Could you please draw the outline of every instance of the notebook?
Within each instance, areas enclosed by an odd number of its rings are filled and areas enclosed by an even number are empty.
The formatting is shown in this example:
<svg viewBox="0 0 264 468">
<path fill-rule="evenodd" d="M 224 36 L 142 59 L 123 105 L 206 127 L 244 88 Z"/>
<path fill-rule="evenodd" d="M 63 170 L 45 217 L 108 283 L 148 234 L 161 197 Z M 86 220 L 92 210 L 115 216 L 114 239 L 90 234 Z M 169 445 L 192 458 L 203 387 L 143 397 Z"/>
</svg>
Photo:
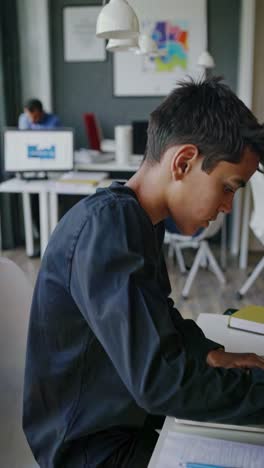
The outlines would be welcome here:
<svg viewBox="0 0 264 468">
<path fill-rule="evenodd" d="M 214 439 L 193 435 L 181 434 L 169 431 L 163 445 L 158 459 L 157 468 L 251 468 L 263 468 L 264 452 L 264 446 L 235 442 L 219 439 Z"/>
<path fill-rule="evenodd" d="M 229 317 L 228 325 L 229 327 L 243 330 L 264 335 L 264 307 L 260 306 L 250 305 L 240 309 Z"/>
</svg>

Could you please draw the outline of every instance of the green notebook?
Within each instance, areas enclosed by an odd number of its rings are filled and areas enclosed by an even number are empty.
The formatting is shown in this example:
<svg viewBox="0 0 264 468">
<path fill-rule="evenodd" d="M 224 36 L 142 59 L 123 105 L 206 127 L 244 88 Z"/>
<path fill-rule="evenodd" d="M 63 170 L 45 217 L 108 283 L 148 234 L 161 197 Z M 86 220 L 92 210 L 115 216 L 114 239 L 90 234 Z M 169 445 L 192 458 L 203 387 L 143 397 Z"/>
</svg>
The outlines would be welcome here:
<svg viewBox="0 0 264 468">
<path fill-rule="evenodd" d="M 244 307 L 239 310 L 231 315 L 228 323 L 229 327 L 243 330 L 264 335 L 264 307 L 260 306 L 251 305 Z"/>
</svg>

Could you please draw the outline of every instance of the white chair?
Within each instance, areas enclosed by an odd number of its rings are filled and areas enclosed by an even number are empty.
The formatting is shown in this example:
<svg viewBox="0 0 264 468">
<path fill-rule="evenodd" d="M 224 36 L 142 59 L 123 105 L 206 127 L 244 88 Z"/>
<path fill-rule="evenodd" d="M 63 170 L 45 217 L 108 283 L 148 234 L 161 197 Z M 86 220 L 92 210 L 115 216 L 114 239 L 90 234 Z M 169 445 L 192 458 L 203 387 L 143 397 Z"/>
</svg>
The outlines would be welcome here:
<svg viewBox="0 0 264 468">
<path fill-rule="evenodd" d="M 0 257 L 0 353 L 0 412 L 1 416 L 0 423 L 0 466 L 4 468 L 34 468 L 38 466 L 34 459 L 26 440 L 22 428 L 22 407 L 23 389 L 24 369 L 26 346 L 26 341 L 29 313 L 33 289 L 22 270 L 13 262 L 5 258 Z"/>
<path fill-rule="evenodd" d="M 186 280 L 182 293 L 182 298 L 187 298 L 189 294 L 193 281 L 198 271 L 199 267 L 205 267 L 208 263 L 209 267 L 216 276 L 221 284 L 225 284 L 226 281 L 224 275 L 215 258 L 209 246 L 208 239 L 214 236 L 223 226 L 225 219 L 224 213 L 220 213 L 215 221 L 211 222 L 209 226 L 196 237 L 182 235 L 175 233 L 170 233 L 166 231 L 164 243 L 169 244 L 169 255 L 175 252 L 181 273 L 186 274 L 186 269 L 184 259 L 182 253 L 182 249 L 187 248 L 194 248 L 198 250 L 193 263 Z M 221 260 L 222 266 L 225 262 L 225 238 L 223 235 L 222 238 Z M 225 234 L 225 229 L 222 230 Z"/>
<path fill-rule="evenodd" d="M 264 176 L 261 172 L 256 172 L 252 177 L 250 181 L 251 190 L 252 190 L 254 209 L 251 218 L 250 222 L 250 226 L 258 240 L 264 245 L 264 209 L 263 205 L 264 195 Z M 253 284 L 262 271 L 264 267 L 264 255 L 258 263 L 249 277 L 243 285 L 238 292 L 239 298 L 242 298 Z"/>
</svg>

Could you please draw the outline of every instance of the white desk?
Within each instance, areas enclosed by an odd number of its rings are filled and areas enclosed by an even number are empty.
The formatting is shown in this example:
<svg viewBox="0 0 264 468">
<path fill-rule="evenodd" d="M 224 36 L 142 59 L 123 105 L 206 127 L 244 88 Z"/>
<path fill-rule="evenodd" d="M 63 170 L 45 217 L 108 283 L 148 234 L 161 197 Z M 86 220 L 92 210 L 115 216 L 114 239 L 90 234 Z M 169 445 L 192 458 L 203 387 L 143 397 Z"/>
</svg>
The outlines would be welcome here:
<svg viewBox="0 0 264 468">
<path fill-rule="evenodd" d="M 49 194 L 50 192 L 49 201 L 50 225 L 50 233 L 54 230 L 58 222 L 58 195 L 82 195 L 86 196 L 95 193 L 96 189 L 100 187 L 100 183 L 95 187 L 85 184 L 78 183 L 78 184 L 67 183 L 63 182 L 63 183 L 52 181 L 49 186 Z M 86 159 L 75 161 L 75 170 L 79 171 L 96 172 L 100 171 L 105 172 L 129 172 L 133 173 L 137 171 L 142 160 L 143 156 L 136 155 L 132 155 L 128 163 L 126 164 L 120 164 L 115 160 L 104 163 L 97 163 L 85 162 Z M 100 157 L 98 154 L 98 160 Z"/>
<path fill-rule="evenodd" d="M 224 345 L 227 351 L 236 352 L 255 352 L 262 355 L 264 354 L 264 336 L 237 330 L 227 328 L 228 316 L 209 314 L 200 314 L 198 318 L 197 323 L 201 328 L 207 337 Z M 156 468 L 162 447 L 169 431 L 203 436 L 254 444 L 263 446 L 263 441 L 264 437 L 263 433 L 230 430 L 226 429 L 217 429 L 179 424 L 176 423 L 174 418 L 167 416 L 154 451 L 149 464 L 147 468 Z"/>
<path fill-rule="evenodd" d="M 25 233 L 26 252 L 28 256 L 32 256 L 34 253 L 33 234 L 33 228 L 30 198 L 30 194 L 38 193 L 39 199 L 40 227 L 40 253 L 42 257 L 46 248 L 50 235 L 58 223 L 58 194 L 73 195 L 92 195 L 100 185 L 94 186 L 87 184 L 61 183 L 55 180 L 27 181 L 18 178 L 14 178 L 0 184 L 0 192 L 5 193 L 21 193 L 23 202 L 24 225 Z"/>
<path fill-rule="evenodd" d="M 52 232 L 58 221 L 58 207 L 57 194 L 66 192 L 55 191 L 53 181 L 34 181 L 28 182 L 15 178 L 0 184 L 0 192 L 18 193 L 22 194 L 24 218 L 26 245 L 26 251 L 28 256 L 32 256 L 34 252 L 33 245 L 32 219 L 30 201 L 30 193 L 36 193 L 39 195 L 40 213 L 40 228 L 41 256 L 46 248 L 50 232 Z M 75 169 L 86 171 L 135 172 L 138 168 L 143 156 L 132 156 L 130 160 L 129 164 L 120 165 L 115 160 L 107 163 L 99 163 L 97 164 L 81 161 L 75 163 Z M 248 226 L 250 213 L 250 190 L 247 186 L 245 196 L 243 218 L 243 224 L 241 241 L 240 260 L 240 267 L 244 269 L 247 265 L 248 235 L 249 230 Z M 232 239 L 231 248 L 234 254 L 237 254 L 239 249 L 239 234 L 241 201 L 241 196 L 234 207 L 231 235 Z M 84 187 L 83 192 L 69 191 L 69 194 L 81 194 L 86 195 L 94 193 L 91 189 L 87 192 Z M 50 203 L 47 202 L 50 197 Z M 50 195 L 46 192 L 50 192 Z"/>
<path fill-rule="evenodd" d="M 206 337 L 212 339 L 212 340 L 224 345 L 227 351 L 234 352 L 254 352 L 261 355 L 264 355 L 264 335 L 260 335 L 230 328 L 227 326 L 228 322 L 228 316 L 204 313 L 199 315 L 197 322 L 198 326 L 202 329 Z"/>
<path fill-rule="evenodd" d="M 50 226 L 50 232 L 52 233 L 56 226 L 58 222 L 58 194 L 71 195 L 81 195 L 85 196 L 94 194 L 96 191 L 96 189 L 100 187 L 100 184 L 93 186 L 89 184 L 81 183 L 76 184 L 72 183 L 68 183 L 56 181 L 52 181 L 49 185 L 49 204 Z"/>
<path fill-rule="evenodd" d="M 49 239 L 50 234 L 55 227 L 58 221 L 58 194 L 77 195 L 75 194 L 89 195 L 95 192 L 95 188 L 84 184 L 83 186 L 69 185 L 67 192 L 65 185 L 60 189 L 53 180 L 26 181 L 18 178 L 13 178 L 0 184 L 0 192 L 5 193 L 22 193 L 24 221 L 26 250 L 27 255 L 31 257 L 34 253 L 32 217 L 30 199 L 30 194 L 38 193 L 39 199 L 40 223 L 40 244 L 41 256 L 43 255 Z M 75 169 L 78 170 L 95 172 L 96 171 L 129 172 L 133 173 L 137 170 L 141 162 L 142 156 L 133 156 L 130 163 L 122 165 L 118 164 L 115 160 L 105 163 L 94 164 L 87 162 L 83 162 L 75 163 Z"/>
<path fill-rule="evenodd" d="M 0 192 L 5 193 L 21 193 L 22 195 L 24 219 L 25 238 L 26 248 L 26 252 L 28 256 L 32 256 L 34 253 L 32 219 L 30 199 L 30 194 L 38 193 L 39 199 L 40 225 L 40 240 L 41 256 L 43 253 L 47 244 L 49 236 L 49 217 L 48 192 L 49 182 L 45 180 L 41 181 L 27 181 L 16 178 L 0 183 Z"/>
</svg>

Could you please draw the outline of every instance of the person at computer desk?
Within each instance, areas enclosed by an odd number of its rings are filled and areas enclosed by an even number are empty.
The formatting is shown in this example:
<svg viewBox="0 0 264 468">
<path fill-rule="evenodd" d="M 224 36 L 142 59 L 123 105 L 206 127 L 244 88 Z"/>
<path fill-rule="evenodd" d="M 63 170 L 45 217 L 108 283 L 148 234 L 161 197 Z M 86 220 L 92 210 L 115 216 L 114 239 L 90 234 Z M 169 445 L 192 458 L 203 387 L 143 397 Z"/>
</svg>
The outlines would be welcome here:
<svg viewBox="0 0 264 468">
<path fill-rule="evenodd" d="M 51 113 L 47 113 L 43 108 L 42 102 L 36 98 L 28 100 L 25 104 L 24 109 L 24 113 L 20 115 L 18 121 L 18 125 L 19 129 L 24 130 L 54 129 L 60 126 L 60 121 L 57 115 Z"/>
<path fill-rule="evenodd" d="M 146 468 L 157 440 L 157 414 L 162 419 L 167 415 L 187 419 L 264 424 L 264 359 L 254 354 L 227 353 L 221 345 L 208 339 L 194 321 L 183 318 L 170 297 L 171 289 L 163 255 L 164 219 L 171 215 L 182 234 L 193 235 L 200 226 L 206 228 L 219 212 L 230 212 L 235 192 L 245 185 L 264 160 L 264 127 L 228 87 L 214 77 L 205 81 L 181 83 L 150 116 L 147 147 L 144 160 L 137 173 L 125 184 L 116 182 L 75 205 L 61 220 L 52 235 L 42 261 L 33 297 L 28 338 L 24 394 L 24 431 L 38 463 L 42 468 Z"/>
<path fill-rule="evenodd" d="M 19 116 L 18 123 L 18 128 L 21 130 L 38 130 L 42 129 L 51 130 L 60 127 L 60 121 L 57 115 L 51 113 L 47 113 L 43 108 L 42 102 L 38 99 L 32 98 L 27 101 L 24 106 L 24 112 Z M 35 228 L 35 232 L 38 238 L 39 236 L 38 232 L 39 218 L 39 214 L 38 199 L 37 195 L 32 194 L 31 198 L 31 202 L 32 212 Z M 39 253 L 37 249 L 36 254 Z"/>
</svg>

